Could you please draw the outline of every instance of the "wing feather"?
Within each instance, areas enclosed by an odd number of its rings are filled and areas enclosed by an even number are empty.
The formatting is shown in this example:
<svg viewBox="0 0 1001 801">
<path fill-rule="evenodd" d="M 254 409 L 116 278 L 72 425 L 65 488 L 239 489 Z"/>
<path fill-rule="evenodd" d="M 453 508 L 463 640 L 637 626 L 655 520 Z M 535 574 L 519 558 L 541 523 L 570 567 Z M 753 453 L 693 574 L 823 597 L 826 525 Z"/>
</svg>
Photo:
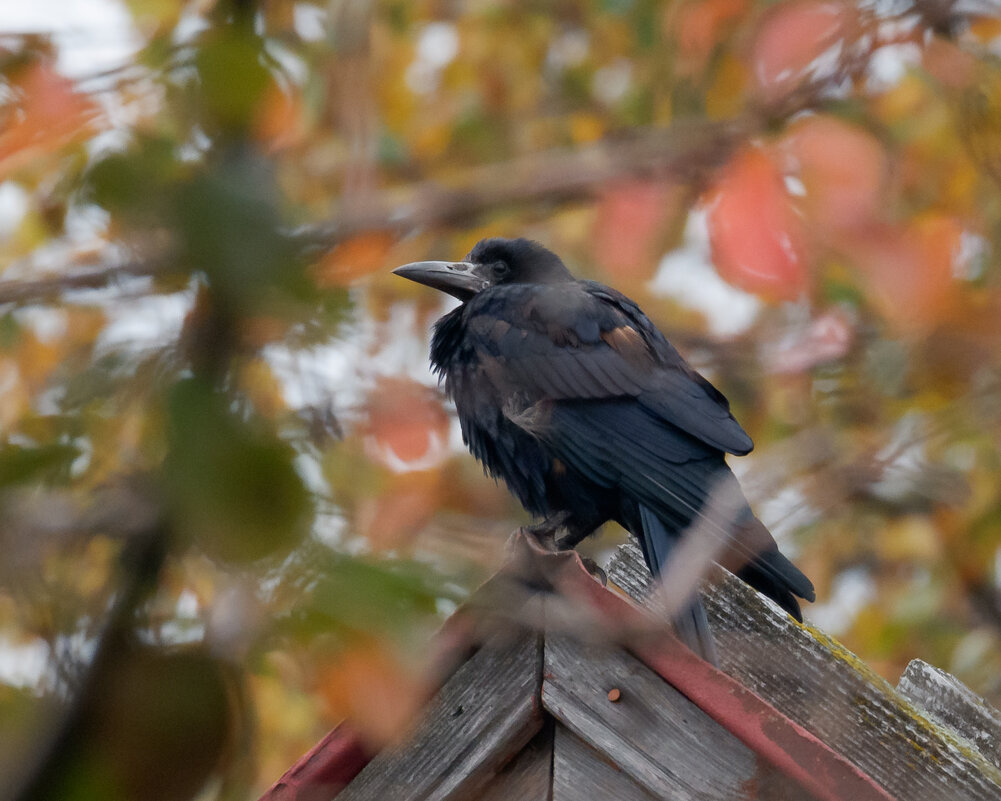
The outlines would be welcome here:
<svg viewBox="0 0 1001 801">
<path fill-rule="evenodd" d="M 754 445 L 731 413 L 726 398 L 685 362 L 634 303 L 614 290 L 589 281 L 556 285 L 503 285 L 483 292 L 467 303 L 466 322 L 469 342 L 482 360 L 493 359 L 490 374 L 502 403 L 515 394 L 530 404 L 540 400 L 565 401 L 634 398 L 653 415 L 715 449 L 743 455 Z"/>
<path fill-rule="evenodd" d="M 660 420 L 640 405 L 624 400 L 560 402 L 553 405 L 546 426 L 534 432 L 560 460 L 602 487 L 620 487 L 636 499 L 670 520 L 688 522 L 696 515 L 715 482 L 730 474 L 718 451 L 683 431 Z"/>
</svg>

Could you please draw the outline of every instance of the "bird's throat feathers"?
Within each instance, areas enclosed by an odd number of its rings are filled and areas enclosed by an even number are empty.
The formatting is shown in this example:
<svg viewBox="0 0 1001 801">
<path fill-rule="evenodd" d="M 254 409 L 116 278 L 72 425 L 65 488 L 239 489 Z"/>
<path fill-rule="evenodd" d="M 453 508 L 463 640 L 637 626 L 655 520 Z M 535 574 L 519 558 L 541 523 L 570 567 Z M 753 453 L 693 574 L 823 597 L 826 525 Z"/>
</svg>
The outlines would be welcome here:
<svg viewBox="0 0 1001 801">
<path fill-rule="evenodd" d="M 430 357 L 432 368 L 439 378 L 447 378 L 450 366 L 461 359 L 469 359 L 469 345 L 464 340 L 464 325 L 463 314 L 465 307 L 464 303 L 441 317 L 434 325 L 430 348 Z"/>
</svg>

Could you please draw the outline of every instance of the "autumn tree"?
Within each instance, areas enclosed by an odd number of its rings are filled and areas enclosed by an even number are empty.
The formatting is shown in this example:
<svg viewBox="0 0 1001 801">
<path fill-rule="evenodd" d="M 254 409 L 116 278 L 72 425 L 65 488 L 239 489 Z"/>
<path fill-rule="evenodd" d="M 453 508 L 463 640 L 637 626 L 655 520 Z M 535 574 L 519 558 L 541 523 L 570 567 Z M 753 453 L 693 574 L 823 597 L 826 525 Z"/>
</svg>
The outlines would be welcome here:
<svg viewBox="0 0 1001 801">
<path fill-rule="evenodd" d="M 705 0 L 463 4 L 291 0 L 182 3 L 128 2 L 140 48 L 119 68 L 78 74 L 61 66 L 65 45 L 45 35 L 0 36 L 0 520 L 0 764 L 17 798 L 252 797 L 336 721 L 349 715 L 374 744 L 396 735 L 426 691 L 420 670 L 433 629 L 502 560 L 505 535 L 525 518 L 459 447 L 455 424 L 426 367 L 427 328 L 442 310 L 438 296 L 390 276 L 390 267 L 427 257 L 458 258 L 483 234 L 533 236 L 559 252 L 578 274 L 610 283 L 634 296 L 692 362 L 726 392 L 758 448 L 735 466 L 759 514 L 818 585 L 820 603 L 806 613 L 891 678 L 915 655 L 948 669 L 997 702 L 1001 672 L 1001 274 L 1000 15 L 974 0 Z M 625 535 L 611 530 L 589 548 L 600 551 Z"/>
</svg>

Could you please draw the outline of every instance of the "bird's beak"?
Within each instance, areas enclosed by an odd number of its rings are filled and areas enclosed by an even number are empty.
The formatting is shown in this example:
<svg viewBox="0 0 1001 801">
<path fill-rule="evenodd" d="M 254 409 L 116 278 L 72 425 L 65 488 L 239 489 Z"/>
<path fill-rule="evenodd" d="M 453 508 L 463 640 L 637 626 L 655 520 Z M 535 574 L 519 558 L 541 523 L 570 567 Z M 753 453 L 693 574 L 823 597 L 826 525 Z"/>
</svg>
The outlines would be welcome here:
<svg viewBox="0 0 1001 801">
<path fill-rule="evenodd" d="M 466 262 L 423 261 L 404 265 L 393 270 L 394 274 L 445 292 L 463 301 L 467 300 L 489 285 L 489 281 L 478 273 L 478 265 Z"/>
</svg>

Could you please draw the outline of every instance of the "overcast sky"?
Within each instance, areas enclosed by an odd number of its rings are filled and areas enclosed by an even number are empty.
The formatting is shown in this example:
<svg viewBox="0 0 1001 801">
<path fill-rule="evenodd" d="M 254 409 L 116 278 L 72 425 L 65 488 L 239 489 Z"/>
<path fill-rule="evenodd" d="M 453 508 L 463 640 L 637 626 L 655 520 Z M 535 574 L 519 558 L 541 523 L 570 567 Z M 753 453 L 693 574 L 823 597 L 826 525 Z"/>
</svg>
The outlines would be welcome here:
<svg viewBox="0 0 1001 801">
<path fill-rule="evenodd" d="M 124 62 L 139 45 L 139 38 L 131 23 L 131 16 L 119 0 L 30 0 L 26 2 L 8 1 L 0 3 L 0 34 L 33 33 L 49 32 L 55 36 L 60 52 L 59 67 L 65 74 L 78 77 L 114 67 Z"/>
</svg>

